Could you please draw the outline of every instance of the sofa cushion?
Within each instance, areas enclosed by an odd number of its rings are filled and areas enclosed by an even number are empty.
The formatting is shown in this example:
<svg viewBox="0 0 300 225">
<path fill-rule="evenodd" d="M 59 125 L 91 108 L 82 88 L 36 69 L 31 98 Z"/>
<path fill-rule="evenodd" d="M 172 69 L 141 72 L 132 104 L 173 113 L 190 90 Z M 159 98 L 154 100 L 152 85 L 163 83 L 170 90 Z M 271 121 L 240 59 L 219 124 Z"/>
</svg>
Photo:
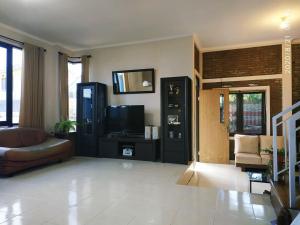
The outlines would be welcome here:
<svg viewBox="0 0 300 225">
<path fill-rule="evenodd" d="M 0 161 L 2 160 L 15 161 L 31 161 L 38 160 L 44 158 L 50 157 L 57 154 L 61 154 L 65 152 L 67 154 L 69 153 L 71 156 L 72 143 L 68 140 L 54 138 L 50 138 L 41 144 L 27 147 L 17 148 L 0 148 Z"/>
<path fill-rule="evenodd" d="M 45 141 L 46 141 L 47 137 L 47 133 L 40 129 L 30 128 L 9 128 L 11 129 L 6 129 L 0 130 L 0 146 L 2 147 L 15 148 L 25 147 L 40 144 Z"/>
<path fill-rule="evenodd" d="M 19 128 L 18 130 L 20 138 L 22 143 L 22 147 L 26 147 L 40 144 L 47 140 L 47 136 L 46 132 L 40 129 L 28 128 Z"/>
<path fill-rule="evenodd" d="M 248 153 L 237 153 L 235 156 L 235 163 L 246 164 L 250 164 L 261 165 L 262 161 L 260 156 L 258 154 Z"/>
<path fill-rule="evenodd" d="M 273 140 L 273 136 L 269 136 L 261 135 L 260 138 L 260 148 L 261 150 L 268 149 L 272 149 L 273 143 L 272 144 Z M 282 149 L 284 146 L 284 137 L 282 136 L 277 136 L 277 147 L 278 149 Z M 262 150 L 261 154 L 265 154 Z"/>
<path fill-rule="evenodd" d="M 257 154 L 258 152 L 258 136 L 242 135 L 238 135 L 237 133 L 234 137 L 235 143 L 235 153 L 248 153 Z"/>
<path fill-rule="evenodd" d="M 13 148 L 17 148 L 22 146 L 22 142 L 20 138 L 19 131 L 18 133 L 18 128 L 13 128 L 9 129 L 0 129 L 0 146 L 3 147 Z"/>
</svg>

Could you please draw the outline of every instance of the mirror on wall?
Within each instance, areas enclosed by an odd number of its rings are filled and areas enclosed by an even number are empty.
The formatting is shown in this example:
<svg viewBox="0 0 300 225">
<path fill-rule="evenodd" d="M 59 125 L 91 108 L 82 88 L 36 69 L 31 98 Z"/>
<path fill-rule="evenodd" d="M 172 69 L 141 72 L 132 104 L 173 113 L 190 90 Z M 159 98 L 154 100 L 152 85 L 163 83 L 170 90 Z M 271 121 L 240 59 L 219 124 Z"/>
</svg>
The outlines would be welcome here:
<svg viewBox="0 0 300 225">
<path fill-rule="evenodd" d="M 125 94 L 146 93 L 153 93 L 155 92 L 155 88 L 154 69 L 149 69 L 130 70 L 122 71 L 113 71 L 112 73 L 113 85 L 113 90 L 114 94 Z"/>
</svg>

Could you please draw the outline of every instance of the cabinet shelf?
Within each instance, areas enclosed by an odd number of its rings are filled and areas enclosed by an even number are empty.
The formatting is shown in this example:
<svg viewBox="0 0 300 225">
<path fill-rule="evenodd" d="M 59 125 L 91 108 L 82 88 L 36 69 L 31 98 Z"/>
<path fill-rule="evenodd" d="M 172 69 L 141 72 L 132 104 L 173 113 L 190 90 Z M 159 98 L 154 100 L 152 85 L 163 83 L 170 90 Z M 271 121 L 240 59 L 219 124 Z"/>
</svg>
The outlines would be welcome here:
<svg viewBox="0 0 300 225">
<path fill-rule="evenodd" d="M 168 138 L 168 141 L 181 142 L 185 141 L 184 140 L 183 138 Z"/>
<path fill-rule="evenodd" d="M 177 123 L 179 124 L 168 124 L 168 126 L 175 126 L 176 127 L 181 126 L 181 123 Z"/>
<path fill-rule="evenodd" d="M 162 133 L 162 137 L 161 154 L 163 162 L 187 164 L 191 157 L 191 88 L 191 79 L 186 76 L 182 77 L 175 77 L 161 78 L 161 115 Z M 171 95 L 170 92 L 174 92 Z"/>
</svg>

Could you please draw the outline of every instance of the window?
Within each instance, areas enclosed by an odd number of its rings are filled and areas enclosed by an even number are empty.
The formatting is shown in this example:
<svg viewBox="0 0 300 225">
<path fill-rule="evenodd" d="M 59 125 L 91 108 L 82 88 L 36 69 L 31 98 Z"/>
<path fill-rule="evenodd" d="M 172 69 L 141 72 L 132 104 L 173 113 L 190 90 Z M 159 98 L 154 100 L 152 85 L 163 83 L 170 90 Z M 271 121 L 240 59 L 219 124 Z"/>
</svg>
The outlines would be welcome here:
<svg viewBox="0 0 300 225">
<path fill-rule="evenodd" d="M 69 120 L 76 121 L 76 114 L 77 106 L 76 108 L 77 94 L 77 83 L 80 83 L 81 81 L 82 69 L 82 64 L 78 62 L 74 63 L 75 62 L 69 62 L 68 65 L 68 78 L 69 98 Z"/>
<path fill-rule="evenodd" d="M 0 122 L 2 123 L 7 121 L 7 49 L 1 46 L 0 47 L 0 77 L 1 81 L 0 98 Z"/>
<path fill-rule="evenodd" d="M 230 134 L 232 135 L 236 133 L 243 134 L 266 134 L 265 105 L 265 94 L 262 92 L 253 92 L 251 93 L 231 93 L 229 96 L 229 122 L 230 122 L 229 126 Z"/>
<path fill-rule="evenodd" d="M 221 94 L 220 97 L 220 123 L 224 123 L 224 94 Z"/>
<path fill-rule="evenodd" d="M 14 124 L 18 124 L 19 122 L 20 101 L 21 95 L 21 75 L 22 69 L 23 53 L 22 49 L 13 46 L 5 43 L 0 42 L 0 125 L 7 126 L 11 126 Z"/>
<path fill-rule="evenodd" d="M 13 99 L 12 110 L 13 114 L 12 116 L 12 120 L 14 124 L 18 124 L 19 122 L 20 103 L 21 99 L 21 83 L 22 77 L 21 79 L 22 68 L 23 56 L 23 52 L 21 49 L 13 48 Z"/>
</svg>

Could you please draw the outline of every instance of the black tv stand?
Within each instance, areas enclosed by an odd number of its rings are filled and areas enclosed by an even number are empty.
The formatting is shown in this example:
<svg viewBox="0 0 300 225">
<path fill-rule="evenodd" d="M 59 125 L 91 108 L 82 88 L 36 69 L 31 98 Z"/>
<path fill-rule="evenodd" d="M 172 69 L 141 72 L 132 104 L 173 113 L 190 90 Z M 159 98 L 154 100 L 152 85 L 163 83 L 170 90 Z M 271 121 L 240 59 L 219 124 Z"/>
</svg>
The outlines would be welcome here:
<svg viewBox="0 0 300 225">
<path fill-rule="evenodd" d="M 99 140 L 99 157 L 109 158 L 130 159 L 138 160 L 153 161 L 157 161 L 160 157 L 159 140 L 146 139 L 142 136 L 125 136 L 127 137 L 121 136 L 110 135 L 105 137 L 101 137 Z M 124 149 L 132 149 L 132 155 L 124 155 Z"/>
<path fill-rule="evenodd" d="M 127 133 L 118 132 L 114 133 L 111 133 L 107 135 L 107 138 L 144 138 L 144 134 L 139 134 Z"/>
</svg>

